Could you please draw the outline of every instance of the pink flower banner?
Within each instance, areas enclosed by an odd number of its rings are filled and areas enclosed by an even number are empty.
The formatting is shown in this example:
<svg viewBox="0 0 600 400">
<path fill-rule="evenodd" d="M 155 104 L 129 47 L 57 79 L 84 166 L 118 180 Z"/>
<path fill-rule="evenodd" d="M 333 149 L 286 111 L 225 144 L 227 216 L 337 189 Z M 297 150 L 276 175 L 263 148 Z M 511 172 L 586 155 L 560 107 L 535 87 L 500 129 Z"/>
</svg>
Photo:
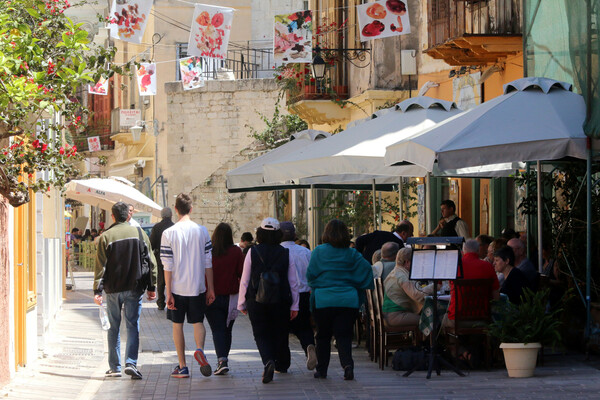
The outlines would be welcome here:
<svg viewBox="0 0 600 400">
<path fill-rule="evenodd" d="M 202 59 L 199 57 L 193 57 L 195 56 L 186 58 L 180 60 L 179 63 L 181 78 L 184 90 L 189 90 L 204 86 L 204 78 L 202 74 Z"/>
<path fill-rule="evenodd" d="M 88 92 L 89 94 L 102 95 L 107 95 L 108 89 L 108 79 L 101 77 L 98 82 L 94 85 L 88 85 Z"/>
<path fill-rule="evenodd" d="M 227 50 L 233 17 L 233 9 L 200 4 L 196 4 L 191 28 L 188 46 L 188 54 L 195 56 L 225 59 L 227 55 Z"/>
<path fill-rule="evenodd" d="M 93 137 L 89 137 L 87 138 L 88 144 L 88 148 L 90 152 L 99 151 L 101 150 L 101 145 L 99 136 L 95 136 Z"/>
<path fill-rule="evenodd" d="M 125 41 L 135 43 L 141 43 L 145 30 L 149 15 L 154 0 L 113 0 L 109 18 L 111 37 Z"/>
<path fill-rule="evenodd" d="M 274 61 L 282 63 L 312 63 L 312 14 L 310 10 L 306 10 L 288 14 L 275 16 L 274 27 Z"/>
<path fill-rule="evenodd" d="M 156 95 L 156 64 L 152 63 L 141 63 L 137 70 L 137 77 L 139 92 L 140 96 Z"/>
<path fill-rule="evenodd" d="M 378 0 L 376 1 L 356 6 L 358 16 L 361 40 L 362 41 L 408 34 L 410 33 L 410 25 L 408 9 L 406 5 L 407 0 Z"/>
</svg>

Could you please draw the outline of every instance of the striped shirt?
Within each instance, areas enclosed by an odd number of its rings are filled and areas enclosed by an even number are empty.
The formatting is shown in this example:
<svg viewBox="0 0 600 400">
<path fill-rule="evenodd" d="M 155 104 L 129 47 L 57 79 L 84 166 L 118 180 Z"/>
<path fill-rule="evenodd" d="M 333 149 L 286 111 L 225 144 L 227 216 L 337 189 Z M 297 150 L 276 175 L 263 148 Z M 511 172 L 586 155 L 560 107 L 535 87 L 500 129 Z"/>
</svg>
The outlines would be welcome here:
<svg viewBox="0 0 600 400">
<path fill-rule="evenodd" d="M 200 225 L 188 220 L 178 222 L 164 231 L 161 240 L 160 256 L 165 271 L 171 271 L 171 292 L 183 296 L 196 296 L 206 291 L 205 276 L 205 268 L 212 268 L 212 243 L 206 227 Z"/>
</svg>

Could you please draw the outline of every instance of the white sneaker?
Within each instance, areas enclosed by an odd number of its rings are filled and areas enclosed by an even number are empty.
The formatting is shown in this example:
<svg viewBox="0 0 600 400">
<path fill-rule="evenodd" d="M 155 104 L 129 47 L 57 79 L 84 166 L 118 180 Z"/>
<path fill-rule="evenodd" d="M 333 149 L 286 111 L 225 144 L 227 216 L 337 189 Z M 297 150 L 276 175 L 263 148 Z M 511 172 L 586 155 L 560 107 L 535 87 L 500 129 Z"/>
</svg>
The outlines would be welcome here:
<svg viewBox="0 0 600 400">
<path fill-rule="evenodd" d="M 308 370 L 314 370 L 317 364 L 317 356 L 315 346 L 311 344 L 307 346 L 307 360 L 306 364 Z"/>
</svg>

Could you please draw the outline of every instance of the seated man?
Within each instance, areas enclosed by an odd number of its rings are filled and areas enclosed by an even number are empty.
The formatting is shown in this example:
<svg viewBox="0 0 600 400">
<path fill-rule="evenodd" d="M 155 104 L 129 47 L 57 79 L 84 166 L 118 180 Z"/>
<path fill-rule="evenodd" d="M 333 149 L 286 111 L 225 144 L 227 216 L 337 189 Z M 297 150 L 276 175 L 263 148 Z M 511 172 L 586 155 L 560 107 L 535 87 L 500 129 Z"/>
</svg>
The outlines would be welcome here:
<svg viewBox="0 0 600 400">
<path fill-rule="evenodd" d="M 374 278 L 380 278 L 384 281 L 392 270 L 393 270 L 396 264 L 396 256 L 400 248 L 398 244 L 394 242 L 387 242 L 382 246 L 381 251 L 381 260 L 373 264 L 372 266 Z"/>
<path fill-rule="evenodd" d="M 481 301 L 498 300 L 500 287 L 496 273 L 492 264 L 484 260 L 479 260 L 479 252 L 480 246 L 477 240 L 471 239 L 465 242 L 463 246 L 463 251 L 464 255 L 462 259 L 463 279 L 488 279 L 492 280 L 492 288 L 491 299 L 481 299 Z M 459 301 L 458 305 L 454 303 L 455 295 L 455 290 L 454 283 L 450 282 L 451 294 L 451 300 L 443 324 L 446 327 L 454 327 L 455 323 L 455 314 L 457 309 L 462 309 Z"/>
<path fill-rule="evenodd" d="M 508 244 L 513 250 L 515 257 L 515 266 L 526 276 L 529 283 L 529 287 L 533 290 L 537 290 L 539 278 L 538 272 L 531 261 L 527 257 L 527 252 L 525 244 L 519 239 L 514 238 L 509 240 Z"/>
<path fill-rule="evenodd" d="M 411 264 L 412 248 L 403 248 L 398 251 L 396 259 L 396 266 L 387 277 L 384 282 L 384 297 L 382 309 L 385 326 L 389 328 L 400 327 L 417 327 L 420 318 L 419 314 L 423 306 L 426 294 L 431 293 L 433 286 L 429 286 L 426 290 L 421 290 L 416 286 L 418 282 L 409 280 Z"/>
</svg>

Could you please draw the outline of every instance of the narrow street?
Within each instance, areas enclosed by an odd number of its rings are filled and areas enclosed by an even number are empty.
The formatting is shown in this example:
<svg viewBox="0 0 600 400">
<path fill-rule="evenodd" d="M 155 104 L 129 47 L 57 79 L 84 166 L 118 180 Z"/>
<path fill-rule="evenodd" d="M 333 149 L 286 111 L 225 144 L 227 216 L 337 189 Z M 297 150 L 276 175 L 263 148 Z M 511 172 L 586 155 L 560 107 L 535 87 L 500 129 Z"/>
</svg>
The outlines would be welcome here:
<svg viewBox="0 0 600 400">
<path fill-rule="evenodd" d="M 235 323 L 233 350 L 230 359 L 231 373 L 226 376 L 203 377 L 192 357 L 192 333 L 190 328 L 185 329 L 189 351 L 190 379 L 171 379 L 169 375 L 177 361 L 172 343 L 170 323 L 156 307 L 155 303 L 145 303 L 141 320 L 142 332 L 139 366 L 145 378 L 140 381 L 131 381 L 128 376 L 104 379 L 104 372 L 108 368 L 104 348 L 103 334 L 99 325 L 97 308 L 92 301 L 92 274 L 77 273 L 76 289 L 70 292 L 60 314 L 52 337 L 45 346 L 46 352 L 37 364 L 18 372 L 14 380 L 0 392 L 0 397 L 8 399 L 199 399 L 334 399 L 400 398 L 423 399 L 521 399 L 525 397 L 563 399 L 597 399 L 600 391 L 600 372 L 590 364 L 585 364 L 583 355 L 546 357 L 545 366 L 537 368 L 535 379 L 508 379 L 504 369 L 473 372 L 463 379 L 447 371 L 426 381 L 424 372 L 417 372 L 408 378 L 390 368 L 380 372 L 375 363 L 370 362 L 363 348 L 355 350 L 356 380 L 352 382 L 343 381 L 342 372 L 337 365 L 337 355 L 333 355 L 328 380 L 316 380 L 305 367 L 303 354 L 295 338 L 291 339 L 292 365 L 288 374 L 277 374 L 273 382 L 266 385 L 261 383 L 262 366 L 252 336 L 248 319 L 242 315 Z M 216 361 L 209 329 L 207 339 L 207 355 L 212 365 Z"/>
</svg>

